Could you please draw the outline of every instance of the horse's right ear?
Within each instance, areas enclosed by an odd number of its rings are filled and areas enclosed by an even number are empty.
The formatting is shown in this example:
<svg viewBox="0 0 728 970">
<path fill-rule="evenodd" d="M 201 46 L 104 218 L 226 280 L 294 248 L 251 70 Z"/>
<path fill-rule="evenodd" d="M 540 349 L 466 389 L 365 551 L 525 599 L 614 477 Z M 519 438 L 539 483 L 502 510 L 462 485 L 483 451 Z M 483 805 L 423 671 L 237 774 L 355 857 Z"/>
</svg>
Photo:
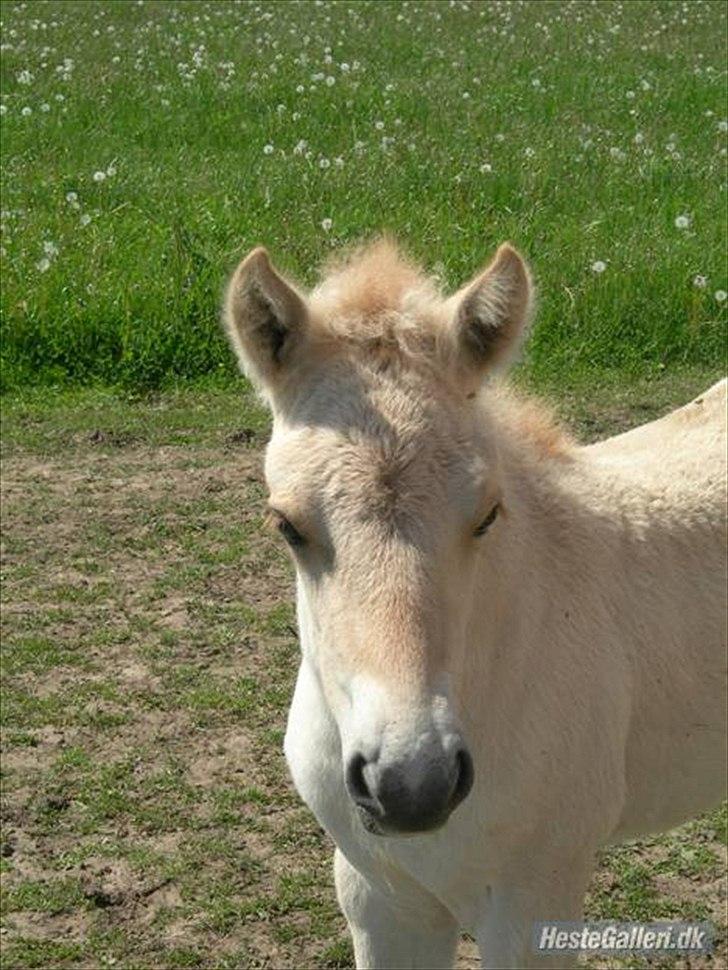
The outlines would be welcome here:
<svg viewBox="0 0 728 970">
<path fill-rule="evenodd" d="M 264 247 L 256 247 L 237 267 L 228 285 L 225 302 L 224 319 L 231 344 L 246 375 L 263 390 L 270 390 L 284 370 L 296 345 L 302 338 L 307 326 L 308 312 L 305 298 L 275 270 Z"/>
</svg>

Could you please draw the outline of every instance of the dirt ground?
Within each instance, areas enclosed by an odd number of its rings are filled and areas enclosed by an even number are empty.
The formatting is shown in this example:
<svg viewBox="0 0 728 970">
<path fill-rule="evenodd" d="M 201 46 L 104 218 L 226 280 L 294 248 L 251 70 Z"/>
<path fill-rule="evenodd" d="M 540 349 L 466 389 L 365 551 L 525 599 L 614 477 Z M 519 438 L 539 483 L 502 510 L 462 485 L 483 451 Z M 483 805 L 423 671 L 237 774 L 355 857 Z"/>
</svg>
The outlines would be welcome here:
<svg viewBox="0 0 728 970">
<path fill-rule="evenodd" d="M 3 891 L 1 936 L 4 967 L 350 967 L 351 947 L 333 895 L 330 843 L 291 788 L 281 750 L 287 706 L 297 666 L 292 575 L 286 556 L 263 526 L 262 432 L 228 420 L 204 440 L 151 433 L 152 413 L 127 430 L 101 425 L 9 449 L 3 464 L 2 523 L 3 637 L 2 846 Z M 594 879 L 587 910 L 592 917 L 706 919 L 725 926 L 725 856 L 722 815 L 717 813 L 667 835 L 604 855 Z M 723 935 L 716 957 L 649 965 L 702 967 L 727 965 Z M 473 942 L 463 941 L 459 967 L 478 966 Z"/>
</svg>

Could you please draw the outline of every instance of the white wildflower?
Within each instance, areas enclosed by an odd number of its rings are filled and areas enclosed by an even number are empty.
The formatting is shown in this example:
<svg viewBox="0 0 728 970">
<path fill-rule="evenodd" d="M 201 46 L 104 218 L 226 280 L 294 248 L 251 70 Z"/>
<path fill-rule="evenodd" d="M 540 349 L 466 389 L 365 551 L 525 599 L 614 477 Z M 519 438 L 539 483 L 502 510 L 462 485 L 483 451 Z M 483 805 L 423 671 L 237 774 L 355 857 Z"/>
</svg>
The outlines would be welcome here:
<svg viewBox="0 0 728 970">
<path fill-rule="evenodd" d="M 702 289 L 706 288 L 708 280 L 706 276 L 698 274 L 693 279 L 693 285 L 697 288 Z"/>
<path fill-rule="evenodd" d="M 725 302 L 728 297 L 728 293 L 724 290 L 717 290 L 714 295 L 716 302 L 721 303 Z"/>
<path fill-rule="evenodd" d="M 321 223 L 321 227 L 325 232 L 329 232 L 333 226 L 333 222 L 331 218 L 324 218 Z"/>
<path fill-rule="evenodd" d="M 263 147 L 263 153 L 266 155 L 271 155 L 274 151 L 274 147 L 271 143 L 267 144 Z"/>
<path fill-rule="evenodd" d="M 81 226 L 87 226 L 91 221 L 91 215 L 87 213 L 83 213 L 80 217 L 79 221 Z"/>
<path fill-rule="evenodd" d="M 603 273 L 607 269 L 607 264 L 601 260 L 597 260 L 592 263 L 591 268 L 594 273 L 599 274 Z"/>
<path fill-rule="evenodd" d="M 677 216 L 674 221 L 675 227 L 681 230 L 689 228 L 691 220 L 690 221 L 690 216 L 686 214 L 682 214 Z"/>
<path fill-rule="evenodd" d="M 99 183 L 104 181 L 107 177 L 105 171 L 99 170 L 93 173 L 93 181 Z"/>
<path fill-rule="evenodd" d="M 36 267 L 39 272 L 43 273 L 47 271 L 50 267 L 51 263 L 49 259 L 44 257 L 36 263 Z"/>
</svg>

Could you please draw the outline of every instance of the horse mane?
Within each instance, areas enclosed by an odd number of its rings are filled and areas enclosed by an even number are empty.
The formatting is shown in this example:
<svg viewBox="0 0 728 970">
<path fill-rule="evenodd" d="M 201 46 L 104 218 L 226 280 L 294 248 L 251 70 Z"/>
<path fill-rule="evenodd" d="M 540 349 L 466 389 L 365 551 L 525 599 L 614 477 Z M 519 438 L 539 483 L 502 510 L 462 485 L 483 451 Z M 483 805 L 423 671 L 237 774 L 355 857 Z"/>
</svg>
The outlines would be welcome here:
<svg viewBox="0 0 728 970">
<path fill-rule="evenodd" d="M 531 453 L 538 459 L 565 459 L 570 456 L 576 444 L 575 440 L 559 420 L 550 406 L 542 401 L 526 395 L 509 384 L 500 382 L 487 387 L 485 391 L 491 412 L 497 414 L 499 421 L 510 440 L 530 445 Z"/>
<path fill-rule="evenodd" d="M 440 320 L 443 297 L 433 277 L 426 275 L 389 237 L 383 237 L 336 255 L 325 264 L 322 280 L 311 294 L 310 300 L 318 336 L 333 340 L 357 344 L 374 345 L 380 350 L 383 344 L 410 356 L 431 350 L 441 336 Z"/>
<path fill-rule="evenodd" d="M 387 237 L 381 237 L 371 242 L 336 254 L 325 264 L 321 281 L 309 297 L 318 338 L 355 347 L 367 356 L 395 358 L 401 363 L 431 357 L 442 340 L 445 327 L 442 310 L 444 298 L 435 278 L 428 275 L 402 251 L 395 241 Z M 487 384 L 483 396 L 484 404 L 497 410 L 505 426 L 517 440 L 531 445 L 537 458 L 564 458 L 570 453 L 574 442 L 546 404 L 528 397 L 499 381 Z"/>
</svg>

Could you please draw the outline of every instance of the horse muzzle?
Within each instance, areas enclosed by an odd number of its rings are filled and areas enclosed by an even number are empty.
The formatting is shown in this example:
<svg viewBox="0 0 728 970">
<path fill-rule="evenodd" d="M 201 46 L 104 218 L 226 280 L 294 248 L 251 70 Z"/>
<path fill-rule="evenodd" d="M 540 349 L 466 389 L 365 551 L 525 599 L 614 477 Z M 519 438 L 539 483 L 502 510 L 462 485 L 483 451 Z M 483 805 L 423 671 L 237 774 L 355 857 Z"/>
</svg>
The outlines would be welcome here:
<svg viewBox="0 0 728 970">
<path fill-rule="evenodd" d="M 434 754 L 424 752 L 408 760 L 384 761 L 378 757 L 369 761 L 360 753 L 352 754 L 347 763 L 345 773 L 346 789 L 357 809 L 365 829 L 372 834 L 385 835 L 415 834 L 433 831 L 443 826 L 454 810 L 468 795 L 472 787 L 474 776 L 473 762 L 467 747 L 461 742 L 449 752 L 441 750 Z"/>
</svg>

